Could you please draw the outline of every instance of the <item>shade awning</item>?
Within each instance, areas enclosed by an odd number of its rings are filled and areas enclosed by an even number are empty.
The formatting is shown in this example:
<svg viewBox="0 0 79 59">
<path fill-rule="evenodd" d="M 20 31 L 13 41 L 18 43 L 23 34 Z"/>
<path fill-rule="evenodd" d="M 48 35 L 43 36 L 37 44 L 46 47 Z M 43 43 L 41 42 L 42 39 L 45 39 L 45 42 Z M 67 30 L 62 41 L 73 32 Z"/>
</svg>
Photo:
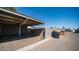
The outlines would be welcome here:
<svg viewBox="0 0 79 59">
<path fill-rule="evenodd" d="M 26 23 L 24 25 L 30 26 L 35 25 L 43 24 L 44 22 L 37 20 L 27 16 L 22 15 L 18 13 L 13 12 L 6 10 L 5 10 L 1 8 L 0 9 L 0 23 L 9 24 L 22 24 L 24 22 Z M 27 20 L 27 22 L 24 21 Z"/>
</svg>

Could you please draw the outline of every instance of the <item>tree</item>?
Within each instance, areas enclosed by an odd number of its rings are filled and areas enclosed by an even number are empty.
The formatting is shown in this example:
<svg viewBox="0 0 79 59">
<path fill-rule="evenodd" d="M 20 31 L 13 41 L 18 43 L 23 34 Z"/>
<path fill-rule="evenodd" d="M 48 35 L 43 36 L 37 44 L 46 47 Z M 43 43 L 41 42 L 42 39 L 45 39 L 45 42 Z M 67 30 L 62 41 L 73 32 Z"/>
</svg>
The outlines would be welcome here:
<svg viewBox="0 0 79 59">
<path fill-rule="evenodd" d="M 0 7 L 1 8 L 11 11 L 16 12 L 16 7 Z"/>
<path fill-rule="evenodd" d="M 66 30 L 66 31 L 71 32 L 72 31 L 70 27 L 67 29 Z"/>
<path fill-rule="evenodd" d="M 65 30 L 65 27 L 62 27 L 62 30 Z"/>
<path fill-rule="evenodd" d="M 75 33 L 79 33 L 79 29 L 78 27 L 75 31 Z"/>
</svg>

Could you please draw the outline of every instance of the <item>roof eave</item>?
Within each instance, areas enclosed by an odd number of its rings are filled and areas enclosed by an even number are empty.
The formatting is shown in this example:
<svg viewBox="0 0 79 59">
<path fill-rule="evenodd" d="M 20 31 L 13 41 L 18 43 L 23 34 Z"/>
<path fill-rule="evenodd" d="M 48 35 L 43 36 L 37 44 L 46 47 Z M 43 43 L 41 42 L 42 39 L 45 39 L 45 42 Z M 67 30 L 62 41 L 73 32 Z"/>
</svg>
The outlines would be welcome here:
<svg viewBox="0 0 79 59">
<path fill-rule="evenodd" d="M 28 19 L 31 19 L 29 20 L 40 22 L 41 24 L 45 24 L 43 23 L 45 22 L 37 20 L 27 16 L 21 15 L 21 14 L 10 11 L 0 8 L 1 11 L 7 12 L 18 16 Z"/>
</svg>

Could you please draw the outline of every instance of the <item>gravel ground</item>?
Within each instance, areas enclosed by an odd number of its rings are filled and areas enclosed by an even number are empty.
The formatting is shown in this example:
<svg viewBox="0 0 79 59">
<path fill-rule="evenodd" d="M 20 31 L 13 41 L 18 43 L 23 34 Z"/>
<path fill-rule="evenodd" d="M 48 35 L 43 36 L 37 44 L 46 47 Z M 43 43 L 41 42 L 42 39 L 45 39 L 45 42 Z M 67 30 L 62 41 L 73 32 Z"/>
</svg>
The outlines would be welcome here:
<svg viewBox="0 0 79 59">
<path fill-rule="evenodd" d="M 61 38 L 57 39 L 50 37 L 52 38 L 39 45 L 37 45 L 33 48 L 28 50 L 31 51 L 79 51 L 79 33 L 66 33 L 68 34 L 64 36 L 60 36 L 60 37 Z"/>
</svg>

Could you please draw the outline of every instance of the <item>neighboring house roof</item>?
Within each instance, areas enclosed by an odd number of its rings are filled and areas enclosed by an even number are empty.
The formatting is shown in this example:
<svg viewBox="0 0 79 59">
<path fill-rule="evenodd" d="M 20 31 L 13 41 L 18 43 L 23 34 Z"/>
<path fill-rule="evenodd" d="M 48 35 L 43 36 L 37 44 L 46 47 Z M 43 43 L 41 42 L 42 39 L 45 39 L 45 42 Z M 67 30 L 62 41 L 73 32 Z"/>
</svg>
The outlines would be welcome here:
<svg viewBox="0 0 79 59">
<path fill-rule="evenodd" d="M 27 25 L 31 25 L 29 26 L 35 25 L 44 24 L 44 22 L 39 20 L 37 20 L 31 17 L 23 15 L 22 14 L 10 11 L 0 8 L 0 21 L 3 23 L 16 24 L 22 24 L 23 22 Z"/>
</svg>

